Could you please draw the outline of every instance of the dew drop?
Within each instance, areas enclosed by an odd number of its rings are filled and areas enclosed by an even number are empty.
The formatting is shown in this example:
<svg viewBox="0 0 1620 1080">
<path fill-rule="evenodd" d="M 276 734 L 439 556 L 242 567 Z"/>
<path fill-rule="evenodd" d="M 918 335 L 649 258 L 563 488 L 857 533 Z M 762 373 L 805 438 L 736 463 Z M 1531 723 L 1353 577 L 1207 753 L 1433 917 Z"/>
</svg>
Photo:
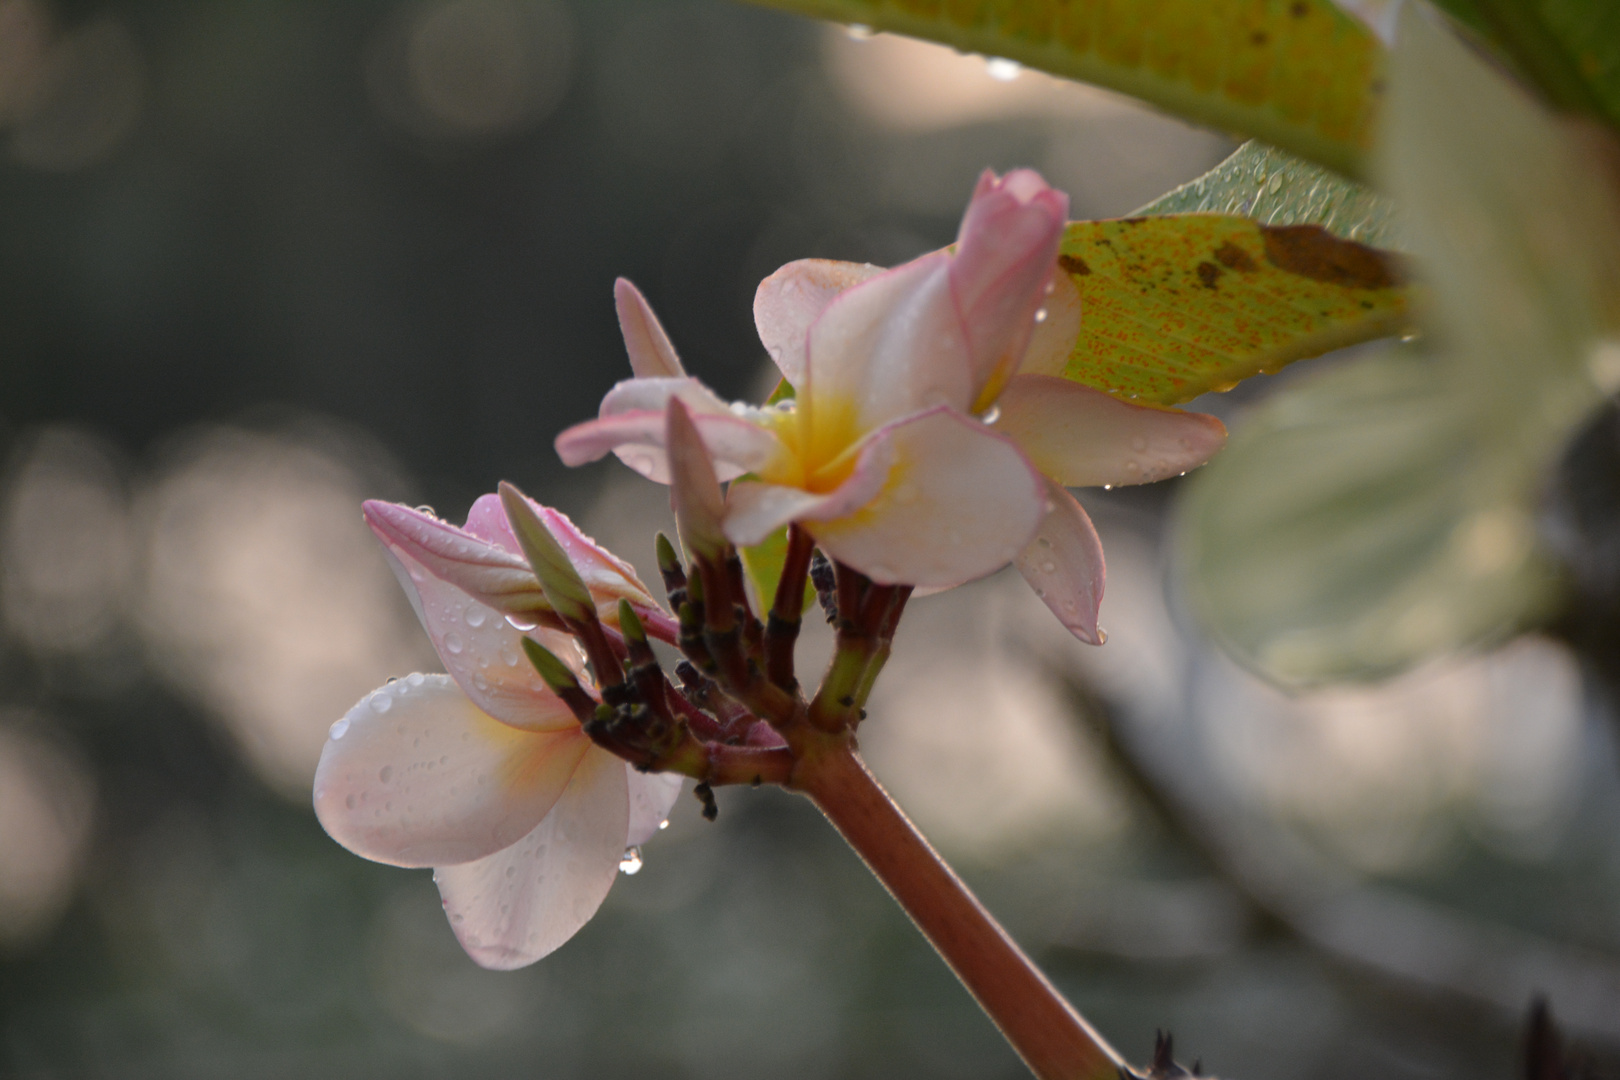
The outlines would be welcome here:
<svg viewBox="0 0 1620 1080">
<path fill-rule="evenodd" d="M 639 847 L 631 846 L 626 849 L 619 864 L 619 871 L 628 876 L 633 876 L 641 870 L 643 865 L 643 859 Z"/>
<path fill-rule="evenodd" d="M 786 414 L 793 414 L 796 410 L 796 402 L 793 398 L 788 398 L 777 403 L 776 408 L 779 412 Z"/>
<path fill-rule="evenodd" d="M 1043 536 L 1038 538 L 1037 543 L 1042 549 L 1052 549 L 1052 543 L 1049 538 Z"/>
<path fill-rule="evenodd" d="M 378 714 L 387 713 L 392 706 L 392 696 L 383 691 L 378 691 L 373 693 L 368 702 L 372 710 Z"/>
<path fill-rule="evenodd" d="M 386 765 L 379 771 L 379 781 L 385 784 L 390 782 L 394 774 L 394 768 L 390 765 Z"/>
<path fill-rule="evenodd" d="M 444 637 L 444 643 L 446 650 L 453 655 L 458 655 L 463 652 L 464 644 L 459 634 L 452 631 Z"/>
<path fill-rule="evenodd" d="M 873 27 L 863 24 L 848 24 L 844 28 L 845 35 L 852 40 L 865 42 L 873 36 L 874 32 Z"/>
<path fill-rule="evenodd" d="M 1048 317 L 1048 310 L 1044 307 L 1037 309 L 1034 315 L 1034 320 L 1036 324 L 1044 323 Z"/>
<path fill-rule="evenodd" d="M 475 605 L 468 608 L 466 616 L 466 622 L 468 626 L 475 629 L 481 627 L 485 622 L 487 617 L 485 608 Z"/>
<path fill-rule="evenodd" d="M 516 866 L 508 866 L 505 871 L 504 876 L 508 879 L 514 878 L 516 874 Z"/>
<path fill-rule="evenodd" d="M 1057 568 L 1055 562 L 1049 560 L 1041 563 L 1040 568 L 1044 573 L 1050 574 L 1055 573 Z"/>
<path fill-rule="evenodd" d="M 516 615 L 508 614 L 506 620 L 509 625 L 520 632 L 526 633 L 533 630 L 538 626 L 538 622 Z"/>
<path fill-rule="evenodd" d="M 1105 483 L 1102 487 L 1106 491 L 1110 491 L 1114 485 Z"/>
<path fill-rule="evenodd" d="M 436 512 L 431 505 L 423 504 L 415 508 L 417 512 L 426 515 L 430 517 L 437 518 Z"/>
<path fill-rule="evenodd" d="M 979 415 L 980 420 L 987 425 L 993 425 L 1000 419 L 1001 413 L 1000 407 L 996 404 L 992 404 L 989 408 Z"/>
<path fill-rule="evenodd" d="M 421 687 L 425 682 L 426 678 L 424 674 L 417 672 L 407 676 L 405 681 L 412 687 Z"/>
<path fill-rule="evenodd" d="M 329 739 L 336 740 L 343 738 L 348 729 L 350 722 L 346 716 L 334 722 L 329 729 Z"/>
<path fill-rule="evenodd" d="M 1022 70 L 1022 65 L 1016 61 L 998 57 L 986 59 L 986 72 L 993 79 L 1004 82 L 1009 82 L 1018 78 Z"/>
<path fill-rule="evenodd" d="M 517 651 L 509 646 L 502 648 L 502 658 L 507 667 L 516 667 L 519 663 L 519 657 Z"/>
<path fill-rule="evenodd" d="M 474 675 L 473 682 L 478 690 L 487 692 L 490 687 L 490 682 L 481 672 Z"/>
<path fill-rule="evenodd" d="M 345 805 L 347 809 L 352 810 L 356 808 L 357 801 L 355 795 L 351 793 L 345 799 Z"/>
<path fill-rule="evenodd" d="M 1132 438 L 1131 443 L 1132 448 L 1138 452 L 1142 452 L 1146 450 L 1148 446 L 1148 441 L 1146 436 L 1138 435 Z"/>
<path fill-rule="evenodd" d="M 670 824 L 668 818 L 659 823 L 658 829 L 661 831 L 668 828 Z"/>
</svg>

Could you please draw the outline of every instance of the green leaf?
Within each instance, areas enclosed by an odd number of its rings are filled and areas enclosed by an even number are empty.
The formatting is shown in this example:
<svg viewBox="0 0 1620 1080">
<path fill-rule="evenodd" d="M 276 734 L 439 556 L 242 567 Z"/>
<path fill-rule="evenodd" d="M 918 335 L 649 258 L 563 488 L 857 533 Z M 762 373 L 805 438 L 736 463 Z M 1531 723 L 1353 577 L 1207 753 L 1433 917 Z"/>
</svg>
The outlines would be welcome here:
<svg viewBox="0 0 1620 1080">
<path fill-rule="evenodd" d="M 1594 114 L 1620 129 L 1620 7 L 1611 0 L 1437 0 L 1437 4 L 1476 32 L 1539 87 L 1550 103 L 1560 108 Z"/>
<path fill-rule="evenodd" d="M 1408 323 L 1408 293 L 1390 256 L 1309 225 L 1270 226 L 1228 215 L 1188 214 L 1069 224 L 1058 259 L 1081 293 L 1082 330 L 1063 375 L 1141 404 L 1176 405 L 1302 358 L 1398 332 Z"/>
<path fill-rule="evenodd" d="M 1133 217 L 1200 212 L 1231 214 L 1248 217 L 1267 225 L 1319 224 L 1338 237 L 1382 248 L 1400 248 L 1394 202 L 1364 186 L 1263 143 L 1250 140 L 1206 174 L 1174 190 L 1134 212 Z"/>
<path fill-rule="evenodd" d="M 1194 609 L 1217 639 L 1243 663 L 1282 683 L 1298 685 L 1389 674 L 1444 651 L 1493 641 L 1555 613 L 1561 596 L 1556 568 L 1537 545 L 1534 523 L 1540 491 L 1573 433 L 1606 394 L 1620 388 L 1620 347 L 1611 338 L 1620 322 L 1620 206 L 1581 132 L 1571 131 L 1458 42 L 1408 9 L 1397 54 L 1385 152 L 1389 185 L 1408 215 L 1413 254 L 1431 274 L 1433 346 L 1426 357 L 1406 348 L 1317 373 L 1273 397 L 1235 429 L 1226 450 L 1192 479 L 1177 518 L 1176 558 Z"/>
<path fill-rule="evenodd" d="M 765 611 L 772 607 L 785 563 L 788 531 L 787 526 L 783 526 L 759 544 L 739 549 L 745 572 L 755 591 L 756 610 Z M 810 604 L 814 596 L 814 589 L 807 584 L 805 604 Z"/>
<path fill-rule="evenodd" d="M 1198 123 L 1255 137 L 1350 175 L 1362 173 L 1383 86 L 1384 51 L 1374 35 L 1328 0 L 752 0 L 757 3 L 850 24 L 859 24 L 941 42 L 962 50 L 1007 58 L 1060 76 L 1115 89 Z"/>
<path fill-rule="evenodd" d="M 564 551 L 532 508 L 526 496 L 512 484 L 503 481 L 499 486 L 500 497 L 510 523 L 526 558 L 535 572 L 547 601 L 561 618 L 574 622 L 594 621 L 596 617 L 594 602 L 586 586 Z"/>
<path fill-rule="evenodd" d="M 1176 563 L 1193 609 L 1221 646 L 1242 664 L 1286 686 L 1385 676 L 1439 652 L 1498 639 L 1553 610 L 1559 595 L 1556 571 L 1536 549 L 1529 498 L 1537 473 L 1500 434 L 1481 424 L 1469 400 L 1455 393 L 1446 364 L 1400 349 L 1316 373 L 1265 403 L 1236 428 L 1225 450 L 1193 477 L 1177 510 Z"/>
</svg>

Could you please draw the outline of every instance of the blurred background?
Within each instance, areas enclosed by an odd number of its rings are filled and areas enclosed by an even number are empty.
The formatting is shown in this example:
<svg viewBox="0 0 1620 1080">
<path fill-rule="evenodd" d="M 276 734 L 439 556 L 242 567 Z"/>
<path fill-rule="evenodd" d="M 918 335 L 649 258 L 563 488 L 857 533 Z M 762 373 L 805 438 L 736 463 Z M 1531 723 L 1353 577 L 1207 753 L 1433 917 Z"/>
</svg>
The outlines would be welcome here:
<svg viewBox="0 0 1620 1080">
<path fill-rule="evenodd" d="M 366 496 L 429 504 L 452 520 L 503 477 L 525 486 L 643 567 L 667 512 L 663 492 L 611 464 L 566 473 L 550 442 L 628 371 L 612 311 L 611 280 L 626 274 L 647 292 L 691 368 L 725 396 L 759 395 L 772 381 L 749 316 L 754 285 L 783 261 L 811 255 L 895 263 L 948 242 L 979 170 L 1033 164 L 1072 195 L 1074 217 L 1119 216 L 1219 162 L 1233 145 L 1105 94 L 949 50 L 712 1 L 435 0 L 314 5 L 288 1 L 0 3 L 0 891 L 0 1077 L 1019 1077 L 1020 1065 L 883 892 L 806 803 L 778 792 L 723 791 L 714 826 L 688 798 L 587 929 L 550 959 L 516 974 L 478 970 L 450 936 L 428 875 L 367 864 L 326 839 L 309 808 L 309 782 L 329 724 L 375 684 L 436 662 L 357 512 Z M 1620 747 L 1577 658 L 1547 638 L 1432 664 L 1384 685 L 1283 697 L 1213 652 L 1179 609 L 1160 554 L 1174 486 L 1084 494 L 1110 553 L 1103 650 L 1075 646 L 1014 575 L 916 603 L 862 736 L 876 771 L 1079 1006 L 1134 1061 L 1168 1028 L 1182 1056 L 1233 1077 L 1509 1077 L 1528 1002 L 1543 993 L 1573 1037 L 1612 1069 L 1620 1044 Z M 1235 425 L 1268 385 L 1204 404 Z"/>
</svg>

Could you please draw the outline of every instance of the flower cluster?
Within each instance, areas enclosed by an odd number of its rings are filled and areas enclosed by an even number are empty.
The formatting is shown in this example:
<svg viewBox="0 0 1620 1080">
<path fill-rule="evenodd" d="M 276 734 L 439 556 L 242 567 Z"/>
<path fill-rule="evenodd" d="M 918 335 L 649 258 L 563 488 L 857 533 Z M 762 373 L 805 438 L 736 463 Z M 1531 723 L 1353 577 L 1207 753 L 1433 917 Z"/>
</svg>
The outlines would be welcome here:
<svg viewBox="0 0 1620 1080">
<path fill-rule="evenodd" d="M 1088 517 L 1066 487 L 1137 484 L 1172 476 L 1203 463 L 1224 443 L 1225 429 L 1213 416 L 1130 404 L 1061 376 L 1080 330 L 1079 291 L 1056 266 L 1068 200 L 1034 172 L 1020 169 L 1000 178 L 986 172 L 974 192 L 955 245 L 892 269 L 822 260 L 792 262 L 763 281 L 755 298 L 755 318 L 761 339 L 794 395 L 773 408 L 728 405 L 688 374 L 642 296 L 625 280 L 617 284 L 619 315 L 635 378 L 617 384 L 603 400 L 598 419 L 567 430 L 556 441 L 563 461 L 579 465 L 612 451 L 645 476 L 668 483 L 665 411 L 673 399 L 686 405 L 723 479 L 737 478 L 727 494 L 724 534 L 738 546 L 757 544 L 789 521 L 802 524 L 827 554 L 880 583 L 949 588 L 1013 562 L 1062 623 L 1085 642 L 1101 643 L 1096 617 L 1105 579 L 1101 545 Z"/>
</svg>

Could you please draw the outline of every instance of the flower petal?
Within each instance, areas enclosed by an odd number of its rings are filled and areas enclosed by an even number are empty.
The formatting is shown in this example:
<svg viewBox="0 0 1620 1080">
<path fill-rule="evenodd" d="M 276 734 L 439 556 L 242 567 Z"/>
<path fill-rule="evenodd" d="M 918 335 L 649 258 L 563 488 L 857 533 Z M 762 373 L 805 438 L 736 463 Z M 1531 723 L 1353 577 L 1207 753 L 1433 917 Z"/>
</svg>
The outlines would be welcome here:
<svg viewBox="0 0 1620 1080">
<path fill-rule="evenodd" d="M 572 937 L 596 912 L 616 877 L 629 831 L 629 799 L 625 764 L 594 745 L 583 755 L 567 787 L 549 814 L 530 832 L 510 847 L 474 862 L 440 867 L 434 876 L 454 932 L 473 960 L 487 969 L 511 970 L 540 960 Z"/>
<path fill-rule="evenodd" d="M 576 726 L 577 720 L 547 689 L 522 653 L 520 641 L 522 635 L 499 610 L 469 595 L 446 577 L 440 577 L 420 560 L 417 547 L 395 542 L 380 530 L 385 552 L 449 675 L 478 707 L 502 722 L 527 731 L 554 731 Z M 570 636 L 542 629 L 531 631 L 549 650 L 580 668 L 580 652 Z"/>
<path fill-rule="evenodd" d="M 512 844 L 531 831 L 554 806 L 591 742 L 575 724 L 574 729 L 547 733 L 522 732 L 483 713 L 446 676 L 414 674 L 373 691 L 334 725 L 316 772 L 313 804 L 322 826 L 339 843 L 362 857 L 394 865 L 420 867 L 480 859 Z"/>
<path fill-rule="evenodd" d="M 1069 274 L 1060 272 L 1052 275 L 1052 291 L 1048 293 L 1037 314 L 1044 310 L 1046 316 L 1038 321 L 1018 369 L 1019 374 L 1061 375 L 1076 347 L 1082 324 L 1081 296 Z"/>
<path fill-rule="evenodd" d="M 661 829 L 682 789 L 682 775 L 673 773 L 642 773 L 626 763 L 625 767 L 629 792 L 630 814 L 626 845 L 633 846 L 646 843 Z"/>
<path fill-rule="evenodd" d="M 722 481 L 767 466 L 783 452 L 782 443 L 770 429 L 735 414 L 695 379 L 637 379 L 619 383 L 603 399 L 599 419 L 570 427 L 556 438 L 556 450 L 566 465 L 575 466 L 594 461 L 613 451 L 631 468 L 660 483 L 669 482 L 668 464 L 664 447 L 665 411 L 669 398 L 678 396 L 686 404 L 715 461 Z"/>
<path fill-rule="evenodd" d="M 807 527 L 830 556 L 854 567 L 878 582 L 950 587 L 987 574 L 1013 560 L 1030 540 L 1044 514 L 1045 483 L 1014 443 L 982 424 L 949 408 L 938 408 L 889 425 L 876 436 L 892 443 L 894 461 L 881 492 L 858 511 L 833 521 L 811 521 Z"/>
<path fill-rule="evenodd" d="M 465 529 L 460 529 L 429 514 L 398 504 L 369 500 L 363 504 L 363 516 L 388 550 L 405 554 L 435 577 L 450 583 L 474 599 L 504 613 L 519 614 L 550 610 L 531 568 L 521 555 Z"/>
<path fill-rule="evenodd" d="M 1015 561 L 1021 574 L 1064 626 L 1079 639 L 1094 646 L 1102 644 L 1105 636 L 1096 621 L 1106 579 L 1102 545 L 1087 514 L 1071 493 L 1058 484 L 1048 481 L 1048 510 L 1033 539 Z"/>
<path fill-rule="evenodd" d="M 968 358 L 968 342 L 950 290 L 951 254 L 942 250 L 876 275 L 836 296 L 808 331 L 806 376 L 798 402 L 799 410 L 811 409 L 805 422 L 818 426 L 852 424 L 852 436 L 937 405 L 948 405 L 967 412 L 976 390 Z M 809 441 L 832 445 L 840 441 L 818 432 Z"/>
<path fill-rule="evenodd" d="M 984 401 L 975 403 L 975 409 L 987 407 L 1022 358 L 1034 327 L 1034 316 L 1045 298 L 1045 287 L 1052 277 L 1068 210 L 1068 196 L 1051 188 L 1032 170 L 1014 170 L 998 180 L 988 169 L 981 177 L 962 222 L 950 271 L 951 289 L 959 317 L 967 334 L 975 397 L 984 391 Z"/>
<path fill-rule="evenodd" d="M 686 375 L 671 341 L 643 295 L 629 280 L 621 277 L 614 282 L 615 301 L 618 318 L 633 372 L 637 377 L 679 377 Z"/>
<path fill-rule="evenodd" d="M 889 438 L 874 436 L 862 447 L 851 475 L 830 493 L 818 494 L 794 487 L 743 480 L 733 482 L 728 490 L 725 531 L 731 542 L 742 547 L 758 544 L 780 527 L 792 521 L 827 521 L 853 514 L 877 497 L 882 490 L 894 461 L 894 445 Z"/>
<path fill-rule="evenodd" d="M 1000 412 L 995 428 L 1016 441 L 1040 471 L 1065 486 L 1124 485 L 1143 483 L 1175 476 L 1204 463 L 1225 443 L 1226 431 L 1220 420 L 1206 414 L 1134 405 L 1067 379 L 1041 375 L 1016 375 L 996 402 Z"/>
<path fill-rule="evenodd" d="M 673 396 L 669 402 L 666 418 L 666 445 L 670 467 L 671 504 L 684 546 L 695 559 L 721 560 L 727 543 L 722 527 L 725 510 L 722 492 L 713 461 L 684 403 Z"/>
<path fill-rule="evenodd" d="M 868 264 L 821 259 L 806 259 L 788 263 L 762 281 L 756 293 L 754 304 L 755 324 L 762 342 L 785 379 L 797 389 L 802 389 L 805 370 L 807 336 L 810 327 L 835 297 L 850 288 L 883 272 L 883 268 Z"/>
</svg>

